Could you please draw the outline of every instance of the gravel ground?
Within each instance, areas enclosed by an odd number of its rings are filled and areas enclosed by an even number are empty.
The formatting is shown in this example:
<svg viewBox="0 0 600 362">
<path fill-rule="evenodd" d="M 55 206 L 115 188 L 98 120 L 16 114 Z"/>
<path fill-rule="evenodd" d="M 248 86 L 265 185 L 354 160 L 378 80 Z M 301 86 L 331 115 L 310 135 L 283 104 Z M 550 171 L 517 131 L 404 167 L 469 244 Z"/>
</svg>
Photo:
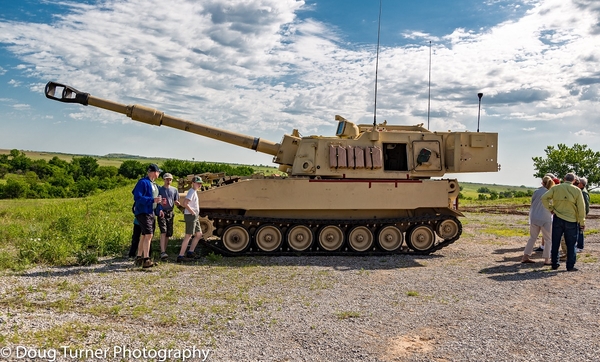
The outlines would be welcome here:
<svg viewBox="0 0 600 362">
<path fill-rule="evenodd" d="M 600 262 L 600 219 L 589 220 L 585 251 L 578 255 L 578 272 L 567 273 L 563 262 L 557 272 L 542 264 L 541 253 L 533 254 L 537 264 L 520 264 L 528 230 L 527 216 L 468 214 L 460 241 L 429 256 L 317 257 L 275 257 L 203 259 L 188 265 L 164 263 L 146 272 L 132 266 L 132 262 L 121 259 L 104 260 L 96 266 L 60 268 L 41 267 L 16 274 L 6 274 L 0 277 L 0 357 L 6 360 L 68 361 L 79 360 L 163 360 L 169 352 L 173 360 L 180 360 L 192 353 L 195 361 L 204 359 L 203 350 L 207 361 L 593 361 L 600 359 Z M 123 354 L 119 348 L 128 350 L 130 354 Z"/>
</svg>

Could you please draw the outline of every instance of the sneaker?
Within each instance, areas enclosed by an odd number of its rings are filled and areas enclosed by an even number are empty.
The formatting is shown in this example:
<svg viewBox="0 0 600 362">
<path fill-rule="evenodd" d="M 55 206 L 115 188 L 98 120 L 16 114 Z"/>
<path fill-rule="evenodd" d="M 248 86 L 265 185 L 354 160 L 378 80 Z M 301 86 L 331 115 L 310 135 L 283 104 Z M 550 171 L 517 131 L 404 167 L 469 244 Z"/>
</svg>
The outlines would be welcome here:
<svg viewBox="0 0 600 362">
<path fill-rule="evenodd" d="M 162 252 L 160 255 L 160 259 L 163 261 L 167 260 L 168 258 L 168 254 L 166 252 Z"/>
<path fill-rule="evenodd" d="M 155 264 L 148 258 L 143 261 L 142 268 L 150 268 L 155 266 Z"/>
<path fill-rule="evenodd" d="M 558 269 L 560 265 L 558 264 L 556 265 L 552 265 L 551 268 L 553 270 L 557 270 Z"/>
<path fill-rule="evenodd" d="M 142 257 L 138 256 L 136 256 L 134 261 L 134 265 L 137 266 L 142 266 L 143 262 L 144 261 Z"/>
<path fill-rule="evenodd" d="M 186 261 L 188 261 L 188 259 L 184 256 L 180 255 L 178 256 L 177 257 L 176 262 L 178 263 L 182 263 Z"/>
<path fill-rule="evenodd" d="M 567 270 L 569 272 L 574 272 L 579 270 L 575 267 L 572 268 Z"/>
<path fill-rule="evenodd" d="M 583 249 L 577 248 L 576 249 L 576 253 L 580 253 L 583 252 Z"/>
<path fill-rule="evenodd" d="M 542 247 L 537 247 L 537 248 L 533 250 L 536 252 L 543 252 L 544 248 Z"/>
<path fill-rule="evenodd" d="M 187 251 L 186 256 L 188 258 L 192 259 L 196 258 L 196 256 L 195 252 L 191 251 Z"/>
</svg>

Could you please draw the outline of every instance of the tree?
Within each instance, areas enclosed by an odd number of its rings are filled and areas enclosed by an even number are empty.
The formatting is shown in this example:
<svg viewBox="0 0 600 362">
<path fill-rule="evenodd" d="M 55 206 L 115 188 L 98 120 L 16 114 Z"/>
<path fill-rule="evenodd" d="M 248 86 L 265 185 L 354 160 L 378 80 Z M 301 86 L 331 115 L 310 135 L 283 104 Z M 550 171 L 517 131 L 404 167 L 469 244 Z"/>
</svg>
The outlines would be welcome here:
<svg viewBox="0 0 600 362">
<path fill-rule="evenodd" d="M 589 190 L 600 187 L 600 152 L 595 152 L 584 145 L 575 144 L 570 148 L 564 144 L 558 144 L 556 149 L 554 146 L 549 146 L 544 150 L 546 154 L 546 158 L 540 157 L 533 157 L 534 166 L 536 173 L 532 176 L 541 178 L 547 173 L 553 173 L 559 178 L 563 178 L 567 173 L 572 172 L 579 176 L 587 177 Z"/>
<path fill-rule="evenodd" d="M 130 179 L 138 179 L 146 175 L 147 171 L 147 166 L 136 160 L 127 160 L 121 163 L 119 168 L 118 173 L 124 177 Z"/>
</svg>

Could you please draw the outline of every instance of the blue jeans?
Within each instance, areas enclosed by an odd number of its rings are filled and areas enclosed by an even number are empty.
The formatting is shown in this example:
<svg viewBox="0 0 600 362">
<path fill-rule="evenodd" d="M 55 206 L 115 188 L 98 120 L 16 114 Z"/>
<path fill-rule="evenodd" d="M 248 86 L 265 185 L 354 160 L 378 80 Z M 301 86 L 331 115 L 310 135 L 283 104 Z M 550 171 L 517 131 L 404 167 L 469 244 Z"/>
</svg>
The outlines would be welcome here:
<svg viewBox="0 0 600 362">
<path fill-rule="evenodd" d="M 580 249 L 584 249 L 584 232 L 581 230 L 579 230 L 579 232 L 577 240 L 577 248 Z"/>
<path fill-rule="evenodd" d="M 558 255 L 560 247 L 560 242 L 563 235 L 564 235 L 567 248 L 567 260 L 566 264 L 567 270 L 573 269 L 576 261 L 575 244 L 576 244 L 579 232 L 579 228 L 577 222 L 569 222 L 562 219 L 556 215 L 554 215 L 552 225 L 552 240 L 551 259 L 552 267 L 556 269 L 559 265 L 559 257 Z"/>
</svg>

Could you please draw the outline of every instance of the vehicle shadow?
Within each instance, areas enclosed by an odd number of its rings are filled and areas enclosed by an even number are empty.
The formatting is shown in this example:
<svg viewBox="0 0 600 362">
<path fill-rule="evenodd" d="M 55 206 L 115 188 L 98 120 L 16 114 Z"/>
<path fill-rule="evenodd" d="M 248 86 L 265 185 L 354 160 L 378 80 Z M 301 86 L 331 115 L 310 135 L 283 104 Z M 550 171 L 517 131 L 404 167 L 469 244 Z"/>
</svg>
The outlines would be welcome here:
<svg viewBox="0 0 600 362">
<path fill-rule="evenodd" d="M 40 267 L 18 273 L 24 277 L 65 277 L 89 273 L 113 273 L 136 272 L 147 272 L 160 271 L 164 265 L 176 265 L 184 267 L 196 267 L 201 265 L 210 266 L 210 265 L 233 268 L 245 268 L 253 266 L 271 267 L 276 266 L 314 266 L 329 267 L 337 271 L 374 270 L 386 270 L 421 267 L 425 267 L 428 261 L 444 256 L 436 255 L 396 254 L 392 255 L 336 256 L 268 256 L 210 257 L 201 257 L 178 264 L 173 257 L 166 261 L 160 261 L 156 267 L 145 269 L 134 265 L 133 261 L 127 258 L 119 257 L 102 259 L 96 264 L 88 266 L 72 266 Z"/>
</svg>

